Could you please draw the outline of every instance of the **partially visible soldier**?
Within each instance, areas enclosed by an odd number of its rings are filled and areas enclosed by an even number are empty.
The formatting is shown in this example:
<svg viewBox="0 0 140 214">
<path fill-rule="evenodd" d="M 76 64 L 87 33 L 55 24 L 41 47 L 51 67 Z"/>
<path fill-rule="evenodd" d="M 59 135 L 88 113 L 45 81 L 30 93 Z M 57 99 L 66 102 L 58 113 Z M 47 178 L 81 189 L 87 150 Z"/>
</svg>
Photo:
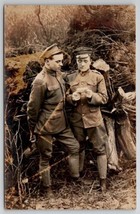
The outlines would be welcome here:
<svg viewBox="0 0 140 214">
<path fill-rule="evenodd" d="M 130 110 L 135 102 L 136 95 L 135 91 L 131 92 L 126 92 L 124 91 L 128 91 L 129 87 L 127 89 L 128 82 L 125 84 L 118 80 L 116 85 L 114 79 L 118 75 L 116 69 L 116 76 L 115 75 L 115 71 L 114 74 L 114 78 L 110 76 L 110 73 L 114 71 L 110 66 L 102 59 L 100 59 L 93 62 L 92 67 L 100 72 L 104 76 L 108 94 L 109 100 L 108 98 L 108 102 L 106 105 L 102 106 L 101 111 L 103 115 L 104 120 L 108 135 L 108 142 L 106 145 L 108 160 L 108 168 L 110 172 L 114 172 L 118 173 L 123 169 L 119 166 L 119 162 L 116 148 L 121 149 L 123 152 L 126 158 L 130 160 L 135 160 L 136 154 L 136 148 L 133 137 L 131 132 L 132 132 L 130 120 L 130 117 L 132 110 Z M 134 119 L 135 115 L 134 106 L 133 111 L 133 117 Z M 132 84 L 130 84 L 130 88 L 132 88 Z M 117 140 L 117 148 L 116 146 L 116 138 Z M 133 125 L 135 130 L 135 123 Z M 129 108 L 126 107 L 129 105 Z M 124 82 L 126 81 L 125 79 Z"/>
<path fill-rule="evenodd" d="M 92 63 L 92 68 L 95 69 L 101 73 L 104 77 L 108 95 L 108 100 L 107 104 L 102 106 L 101 109 L 102 115 L 104 119 L 105 126 L 107 131 L 108 138 L 108 142 L 106 144 L 106 150 L 107 156 L 108 168 L 109 172 L 116 173 L 117 173 L 122 170 L 120 166 L 119 165 L 119 161 L 117 151 L 115 135 L 115 122 L 113 113 L 114 113 L 112 100 L 115 94 L 115 92 L 111 79 L 109 75 L 110 66 L 104 60 L 100 58 Z"/>
<path fill-rule="evenodd" d="M 79 168 L 82 173 L 84 163 L 85 153 L 85 149 L 86 137 L 88 137 L 93 146 L 94 151 L 97 156 L 97 163 L 99 174 L 101 191 L 104 192 L 106 191 L 107 162 L 106 152 L 105 148 L 105 144 L 108 140 L 105 127 L 103 121 L 102 115 L 100 109 L 100 105 L 105 104 L 108 98 L 105 84 L 104 77 L 100 73 L 95 70 L 90 70 L 92 49 L 87 47 L 80 47 L 75 50 L 76 59 L 78 70 L 71 74 L 67 76 L 69 83 L 70 87 L 66 95 L 66 101 L 70 104 L 72 108 L 72 112 L 70 117 L 70 121 L 73 128 L 74 135 L 80 144 L 80 164 Z"/>
<path fill-rule="evenodd" d="M 51 191 L 51 187 L 50 168 L 49 163 L 52 153 L 52 144 L 54 138 L 65 145 L 67 147 L 69 154 L 68 162 L 69 164 L 70 174 L 73 179 L 77 179 L 79 176 L 79 144 L 74 137 L 72 132 L 67 123 L 67 120 L 65 112 L 65 84 L 60 70 L 62 65 L 63 56 L 63 52 L 58 48 L 56 44 L 54 44 L 49 47 L 42 53 L 41 58 L 44 62 L 44 66 L 42 71 L 38 74 L 33 82 L 30 96 L 27 109 L 28 119 L 31 134 L 30 135 L 31 140 L 34 141 L 35 136 L 37 137 L 36 144 L 39 150 L 40 154 L 40 162 L 39 166 L 40 170 L 42 186 L 42 190 L 48 194 L 45 195 L 50 195 Z"/>
</svg>

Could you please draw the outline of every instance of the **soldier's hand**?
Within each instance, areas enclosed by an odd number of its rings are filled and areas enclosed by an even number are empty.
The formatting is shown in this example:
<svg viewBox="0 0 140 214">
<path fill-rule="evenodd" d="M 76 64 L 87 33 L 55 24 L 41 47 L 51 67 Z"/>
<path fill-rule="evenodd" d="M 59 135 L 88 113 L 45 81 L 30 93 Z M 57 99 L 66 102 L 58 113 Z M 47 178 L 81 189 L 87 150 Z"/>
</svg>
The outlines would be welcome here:
<svg viewBox="0 0 140 214">
<path fill-rule="evenodd" d="M 32 132 L 34 131 L 30 131 L 30 141 L 31 143 L 35 143 L 36 141 L 36 135 Z"/>
<path fill-rule="evenodd" d="M 91 98 L 93 94 L 92 90 L 88 89 L 86 89 L 85 92 L 85 94 L 87 98 Z"/>
<path fill-rule="evenodd" d="M 125 97 L 125 93 L 123 89 L 120 87 L 118 89 L 119 94 L 123 97 Z"/>
<path fill-rule="evenodd" d="M 31 150 L 35 150 L 36 148 L 36 143 L 37 139 L 35 134 L 32 132 L 30 132 L 30 137 L 31 147 L 30 148 Z"/>
<path fill-rule="evenodd" d="M 31 143 L 35 143 L 36 141 L 36 135 L 32 135 L 31 137 L 30 135 L 30 141 Z"/>
<path fill-rule="evenodd" d="M 73 101 L 77 101 L 80 100 L 80 95 L 76 90 L 72 95 L 72 99 Z"/>
<path fill-rule="evenodd" d="M 125 93 L 124 99 L 129 102 L 130 101 L 134 100 L 136 97 L 136 92 L 129 92 Z"/>
<path fill-rule="evenodd" d="M 118 89 L 119 94 L 123 97 L 124 100 L 129 102 L 130 101 L 134 100 L 136 97 L 136 92 L 135 91 L 133 92 L 129 92 L 125 93 L 123 89 L 120 87 Z"/>
</svg>

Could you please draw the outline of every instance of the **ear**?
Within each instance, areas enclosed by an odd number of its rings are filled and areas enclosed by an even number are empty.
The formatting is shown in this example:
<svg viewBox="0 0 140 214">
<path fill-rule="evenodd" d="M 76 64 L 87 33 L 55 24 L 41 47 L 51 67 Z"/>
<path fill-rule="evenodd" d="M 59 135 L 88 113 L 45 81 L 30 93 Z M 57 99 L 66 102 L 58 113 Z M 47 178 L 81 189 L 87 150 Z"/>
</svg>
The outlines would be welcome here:
<svg viewBox="0 0 140 214">
<path fill-rule="evenodd" d="M 45 62 L 46 65 L 49 65 L 49 59 L 46 59 Z"/>
</svg>

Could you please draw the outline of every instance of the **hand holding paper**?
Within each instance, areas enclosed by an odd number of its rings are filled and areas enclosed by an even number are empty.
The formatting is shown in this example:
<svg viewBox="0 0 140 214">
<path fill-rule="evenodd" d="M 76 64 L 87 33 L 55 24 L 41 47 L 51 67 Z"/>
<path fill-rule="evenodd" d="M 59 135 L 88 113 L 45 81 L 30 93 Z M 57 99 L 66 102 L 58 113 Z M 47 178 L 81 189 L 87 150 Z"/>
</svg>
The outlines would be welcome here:
<svg viewBox="0 0 140 214">
<path fill-rule="evenodd" d="M 91 98 L 93 93 L 92 90 L 91 90 L 87 88 L 85 91 L 86 96 L 87 98 Z"/>
<path fill-rule="evenodd" d="M 77 101 L 80 100 L 80 95 L 76 90 L 72 95 L 72 99 L 73 101 Z"/>
</svg>

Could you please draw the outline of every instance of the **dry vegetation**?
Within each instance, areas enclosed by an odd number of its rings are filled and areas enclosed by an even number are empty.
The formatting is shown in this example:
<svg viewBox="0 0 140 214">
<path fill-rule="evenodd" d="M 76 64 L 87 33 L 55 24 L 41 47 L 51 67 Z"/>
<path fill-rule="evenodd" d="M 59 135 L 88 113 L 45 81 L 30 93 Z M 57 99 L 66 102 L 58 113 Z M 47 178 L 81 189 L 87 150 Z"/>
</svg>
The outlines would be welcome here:
<svg viewBox="0 0 140 214">
<path fill-rule="evenodd" d="M 135 91 L 135 10 L 134 6 L 57 6 L 17 6 L 5 6 L 5 30 L 4 34 L 5 40 L 5 116 L 5 176 L 6 180 L 5 199 L 5 207 L 8 209 L 18 208 L 25 209 L 70 209 L 135 209 L 136 203 L 136 170 L 135 161 L 127 160 L 125 156 L 119 150 L 120 159 L 120 163 L 124 170 L 117 175 L 111 175 L 108 171 L 108 192 L 103 196 L 98 190 L 98 175 L 96 167 L 96 160 L 94 163 L 90 160 L 94 159 L 90 150 L 87 150 L 87 156 L 85 166 L 84 184 L 76 186 L 67 182 L 68 172 L 66 161 L 66 155 L 61 147 L 60 151 L 54 145 L 54 152 L 52 160 L 52 176 L 55 184 L 54 191 L 55 199 L 45 199 L 39 195 L 39 176 L 33 176 L 37 173 L 38 167 L 38 152 L 34 149 L 30 155 L 26 149 L 30 146 L 29 137 L 29 131 L 27 126 L 26 113 L 26 105 L 30 90 L 30 85 L 25 74 L 29 73 L 33 74 L 34 69 L 39 73 L 41 66 L 39 59 L 40 52 L 47 46 L 56 42 L 66 51 L 71 55 L 72 59 L 71 64 L 66 61 L 65 65 L 62 69 L 71 71 L 75 66 L 75 62 L 72 52 L 76 47 L 81 45 L 93 47 L 94 50 L 93 59 L 102 58 L 108 62 L 111 68 L 110 73 L 115 89 L 121 86 L 126 92 L 131 91 Z M 133 103 L 125 104 L 125 110 L 128 112 L 131 124 L 131 132 L 135 143 L 136 114 L 135 101 Z"/>
</svg>

